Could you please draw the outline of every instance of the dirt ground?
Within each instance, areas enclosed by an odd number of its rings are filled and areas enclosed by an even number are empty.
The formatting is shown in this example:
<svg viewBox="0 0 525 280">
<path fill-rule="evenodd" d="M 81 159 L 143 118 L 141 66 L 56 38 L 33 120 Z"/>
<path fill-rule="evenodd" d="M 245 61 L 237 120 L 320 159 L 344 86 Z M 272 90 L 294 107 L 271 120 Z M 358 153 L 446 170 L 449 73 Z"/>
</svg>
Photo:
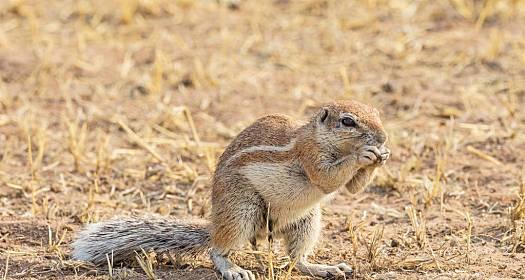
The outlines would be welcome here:
<svg viewBox="0 0 525 280">
<path fill-rule="evenodd" d="M 258 117 L 269 113 L 282 113 L 305 119 L 321 103 L 336 99 L 355 99 L 379 107 L 388 134 L 392 157 L 367 190 L 355 195 L 344 193 L 324 208 L 324 234 L 312 259 L 320 263 L 350 263 L 357 279 L 525 279 L 525 132 L 525 1 L 462 0 L 412 1 L 399 0 L 337 1 L 293 0 L 241 1 L 238 5 L 201 0 L 129 0 L 125 1 L 75 0 L 1 0 L 0 5 L 0 279 L 218 279 L 206 257 L 175 265 L 162 258 L 144 258 L 152 274 L 136 263 L 99 268 L 69 259 L 69 243 L 82 225 L 120 215 L 156 213 L 178 217 L 206 217 L 210 211 L 209 178 L 218 156 L 234 135 Z M 234 253 L 239 265 L 254 270 L 259 279 L 268 279 L 267 266 L 259 266 L 250 250 Z M 274 256 L 275 279 L 287 279 L 286 259 L 278 242 Z M 293 270 L 290 279 L 307 279 Z"/>
</svg>

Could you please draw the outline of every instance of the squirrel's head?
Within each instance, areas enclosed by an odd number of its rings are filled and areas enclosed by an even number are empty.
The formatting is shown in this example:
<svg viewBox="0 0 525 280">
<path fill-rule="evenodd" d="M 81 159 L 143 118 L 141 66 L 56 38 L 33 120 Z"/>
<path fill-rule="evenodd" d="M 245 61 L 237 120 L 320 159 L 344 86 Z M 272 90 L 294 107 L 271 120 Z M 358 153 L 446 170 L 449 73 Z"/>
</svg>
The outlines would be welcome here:
<svg viewBox="0 0 525 280">
<path fill-rule="evenodd" d="M 365 145 L 370 145 L 380 147 L 387 141 L 387 135 L 382 125 L 378 110 L 370 106 L 354 101 L 347 101 L 339 101 L 328 104 L 322 107 L 312 120 L 312 122 L 316 129 L 319 143 L 326 143 L 335 150 L 344 154 L 348 154 L 359 149 Z"/>
</svg>

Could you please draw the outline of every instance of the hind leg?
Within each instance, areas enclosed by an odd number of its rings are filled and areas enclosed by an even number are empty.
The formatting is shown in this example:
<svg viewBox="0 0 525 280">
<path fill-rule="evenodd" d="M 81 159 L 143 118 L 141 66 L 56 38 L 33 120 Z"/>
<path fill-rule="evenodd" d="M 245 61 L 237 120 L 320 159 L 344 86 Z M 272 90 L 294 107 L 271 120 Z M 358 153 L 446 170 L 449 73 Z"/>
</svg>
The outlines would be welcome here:
<svg viewBox="0 0 525 280">
<path fill-rule="evenodd" d="M 313 264 L 308 262 L 307 257 L 313 250 L 319 238 L 321 227 L 321 215 L 320 208 L 316 207 L 310 214 L 293 224 L 286 227 L 283 231 L 289 254 L 292 260 L 296 261 L 296 268 L 304 274 L 316 277 L 345 276 L 351 274 L 352 270 L 347 264 L 343 263 L 336 265 L 331 265 Z"/>
<path fill-rule="evenodd" d="M 231 193 L 229 199 L 234 199 L 236 203 L 214 203 L 212 211 L 212 221 L 213 227 L 211 233 L 211 239 L 212 250 L 210 256 L 214 264 L 216 269 L 225 280 L 255 280 L 253 273 L 238 266 L 230 260 L 229 255 L 231 251 L 240 247 L 254 239 L 257 231 L 264 223 L 264 212 L 265 207 L 262 201 L 256 196 L 238 196 L 233 198 Z"/>
<path fill-rule="evenodd" d="M 256 260 L 260 266 L 264 266 L 264 262 L 262 257 L 261 256 L 258 252 L 259 252 L 259 248 L 257 240 L 257 238 L 253 238 L 250 242 L 252 247 L 252 250 L 256 252 L 255 255 Z"/>
</svg>

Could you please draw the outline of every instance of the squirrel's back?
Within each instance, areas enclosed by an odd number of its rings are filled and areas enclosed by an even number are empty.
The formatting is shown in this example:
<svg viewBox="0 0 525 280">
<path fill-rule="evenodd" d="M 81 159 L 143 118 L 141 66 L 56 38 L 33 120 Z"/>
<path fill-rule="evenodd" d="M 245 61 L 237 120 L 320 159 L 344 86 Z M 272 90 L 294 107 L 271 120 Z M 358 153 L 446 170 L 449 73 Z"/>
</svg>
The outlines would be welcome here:
<svg viewBox="0 0 525 280">
<path fill-rule="evenodd" d="M 217 165 L 220 166 L 226 161 L 236 154 L 248 148 L 260 146 L 284 146 L 288 144 L 295 135 L 295 131 L 300 124 L 285 115 L 277 114 L 262 117 L 257 120 L 238 134 L 235 138 L 228 146 L 220 157 Z"/>
</svg>

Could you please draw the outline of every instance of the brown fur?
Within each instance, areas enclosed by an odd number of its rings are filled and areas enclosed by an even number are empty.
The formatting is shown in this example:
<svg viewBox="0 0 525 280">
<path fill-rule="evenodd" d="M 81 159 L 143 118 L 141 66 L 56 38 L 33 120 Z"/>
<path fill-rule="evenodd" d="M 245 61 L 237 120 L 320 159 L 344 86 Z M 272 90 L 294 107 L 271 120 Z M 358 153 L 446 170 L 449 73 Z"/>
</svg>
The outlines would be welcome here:
<svg viewBox="0 0 525 280">
<path fill-rule="evenodd" d="M 212 231 L 212 241 L 217 247 L 232 248 L 237 237 L 236 228 L 245 222 L 236 211 L 247 211 L 242 206 L 239 210 L 238 204 L 251 203 L 259 204 L 263 207 L 266 202 L 262 198 L 256 199 L 258 193 L 251 193 L 245 198 L 246 190 L 251 188 L 245 177 L 239 172 L 239 168 L 250 164 L 261 163 L 274 163 L 289 164 L 293 161 L 297 162 L 308 179 L 327 194 L 348 183 L 348 189 L 355 192 L 361 189 L 371 178 L 373 169 L 361 170 L 348 169 L 350 173 L 360 174 L 353 180 L 349 180 L 344 177 L 328 178 L 320 168 L 321 162 L 330 158 L 344 156 L 339 154 L 337 147 L 326 147 L 326 143 L 320 143 L 317 139 L 317 115 L 304 125 L 283 115 L 271 115 L 259 119 L 240 133 L 226 149 L 219 159 L 213 181 L 212 202 L 213 206 L 212 223 L 215 227 Z M 381 139 L 386 138 L 377 110 L 364 104 L 353 101 L 341 101 L 328 104 L 323 107 L 329 112 L 329 126 L 333 129 L 341 113 L 349 112 L 356 116 L 360 122 Z M 273 146 L 282 147 L 291 143 L 294 138 L 296 142 L 294 147 L 285 151 L 254 151 L 243 153 L 244 150 L 258 146 Z M 261 224 L 265 222 L 265 217 L 258 213 L 257 223 Z M 334 145 L 345 145 L 344 141 Z M 334 182 L 327 183 L 328 179 Z"/>
<path fill-rule="evenodd" d="M 218 167 L 222 166 L 225 161 L 243 149 L 255 146 L 264 145 L 283 146 L 287 144 L 294 135 L 298 124 L 289 117 L 285 115 L 276 114 L 263 117 L 259 119 L 240 133 L 236 137 L 228 146 L 220 157 L 217 165 Z"/>
<path fill-rule="evenodd" d="M 355 114 L 359 119 L 371 129 L 380 132 L 384 133 L 384 129 L 381 122 L 378 110 L 372 107 L 366 105 L 360 102 L 347 100 L 348 101 L 342 101 L 331 103 L 326 107 L 330 110 L 342 112 L 351 112 Z"/>
</svg>

